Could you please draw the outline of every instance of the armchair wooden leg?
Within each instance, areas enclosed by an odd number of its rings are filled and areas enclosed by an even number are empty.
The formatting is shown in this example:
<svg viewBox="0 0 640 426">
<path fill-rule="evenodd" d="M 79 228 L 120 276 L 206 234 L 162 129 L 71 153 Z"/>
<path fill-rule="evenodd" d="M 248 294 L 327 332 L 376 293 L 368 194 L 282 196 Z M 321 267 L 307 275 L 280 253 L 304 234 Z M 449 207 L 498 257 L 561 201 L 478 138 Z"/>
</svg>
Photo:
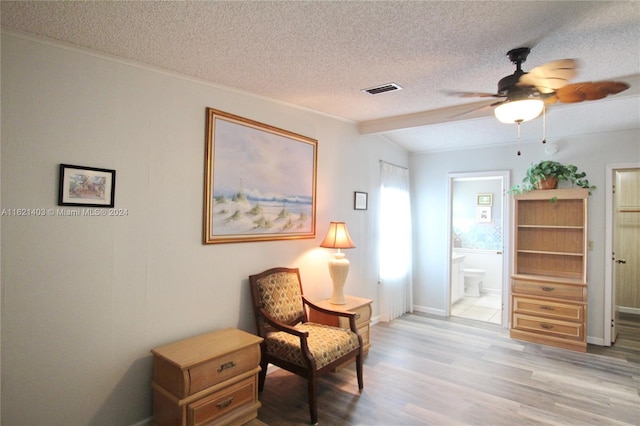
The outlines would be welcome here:
<svg viewBox="0 0 640 426">
<path fill-rule="evenodd" d="M 311 424 L 315 425 L 318 423 L 317 404 L 317 378 L 315 372 L 314 372 L 309 375 L 308 380 L 308 401 L 310 413 L 311 420 Z"/>
<path fill-rule="evenodd" d="M 267 370 L 268 366 L 268 362 L 262 361 L 260 362 L 261 370 L 258 375 L 258 392 L 262 392 L 263 391 L 266 378 Z"/>
<path fill-rule="evenodd" d="M 363 388 L 363 358 L 362 351 L 356 358 L 356 365 L 357 375 L 358 385 L 360 392 Z"/>
</svg>

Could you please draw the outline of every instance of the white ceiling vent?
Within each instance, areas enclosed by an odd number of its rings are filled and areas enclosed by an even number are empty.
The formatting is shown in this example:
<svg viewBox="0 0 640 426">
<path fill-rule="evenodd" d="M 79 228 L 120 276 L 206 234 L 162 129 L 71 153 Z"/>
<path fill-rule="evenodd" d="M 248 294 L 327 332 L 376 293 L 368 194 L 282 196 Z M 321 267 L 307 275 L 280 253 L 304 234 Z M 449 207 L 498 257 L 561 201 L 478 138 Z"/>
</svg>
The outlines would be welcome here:
<svg viewBox="0 0 640 426">
<path fill-rule="evenodd" d="M 372 95 L 374 95 L 392 91 L 395 91 L 402 90 L 402 87 L 395 83 L 390 83 L 362 90 L 362 91 Z"/>
</svg>

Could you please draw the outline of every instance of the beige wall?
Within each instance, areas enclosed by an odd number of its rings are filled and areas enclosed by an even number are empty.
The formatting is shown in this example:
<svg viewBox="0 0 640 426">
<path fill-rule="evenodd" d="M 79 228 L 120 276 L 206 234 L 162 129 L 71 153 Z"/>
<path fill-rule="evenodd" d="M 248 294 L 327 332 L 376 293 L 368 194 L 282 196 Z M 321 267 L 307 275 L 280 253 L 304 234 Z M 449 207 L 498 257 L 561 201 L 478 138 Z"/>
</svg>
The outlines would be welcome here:
<svg viewBox="0 0 640 426">
<path fill-rule="evenodd" d="M 507 146 L 446 152 L 415 154 L 411 156 L 412 184 L 414 207 L 414 216 L 421 219 L 414 224 L 415 240 L 414 261 L 414 302 L 418 310 L 439 314 L 443 314 L 446 306 L 446 284 L 447 252 L 441 248 L 446 247 L 449 236 L 446 228 L 447 212 L 447 172 L 510 170 L 512 184 L 521 182 L 530 164 L 546 159 L 573 164 L 586 173 L 589 182 L 598 187 L 589 198 L 589 239 L 594 242 L 593 250 L 588 253 L 588 279 L 589 285 L 588 308 L 588 343 L 602 344 L 604 336 L 605 262 L 611 258 L 605 254 L 605 177 L 607 165 L 640 161 L 640 127 L 622 131 L 580 135 L 557 139 L 551 134 L 547 135 L 548 143 L 556 143 L 561 150 L 553 156 L 546 155 L 543 144 L 539 142 L 524 145 L 522 156 L 518 157 L 513 146 Z M 640 107 L 636 99 L 632 106 L 637 112 Z M 599 106 L 605 109 L 613 104 L 604 102 Z M 613 111 L 603 111 L 604 115 Z M 439 223 L 443 226 L 432 226 Z"/>
<path fill-rule="evenodd" d="M 347 252 L 352 265 L 346 292 L 377 299 L 375 224 L 379 159 L 407 165 L 408 154 L 378 137 L 360 137 L 354 124 L 254 96 L 32 38 L 4 33 L 2 39 L 2 97 L 1 208 L 57 208 L 58 163 L 117 169 L 116 206 L 129 212 L 123 217 L 2 216 L 2 424 L 65 424 L 131 425 L 151 416 L 151 359 L 149 351 L 152 347 L 216 328 L 233 327 L 254 331 L 247 276 L 273 266 L 300 266 L 306 294 L 317 299 L 330 296 L 329 251 L 318 246 L 331 220 L 346 221 L 357 248 Z M 211 107 L 318 139 L 317 235 L 315 239 L 203 246 L 201 242 L 202 223 L 205 107 Z M 369 211 L 353 211 L 353 191 L 370 192 Z"/>
<path fill-rule="evenodd" d="M 126 217 L 1 217 L 2 288 L 2 424 L 133 424 L 150 417 L 151 347 L 216 328 L 233 327 L 253 331 L 246 276 L 275 265 L 300 267 L 307 294 L 316 299 L 330 296 L 330 280 L 326 265 L 330 253 L 318 246 L 330 220 L 346 220 L 357 248 L 346 253 L 352 263 L 346 292 L 377 300 L 377 215 L 378 159 L 411 166 L 414 215 L 414 304 L 434 313 L 443 312 L 446 301 L 447 233 L 446 227 L 447 173 L 511 169 L 513 182 L 519 181 L 529 163 L 546 157 L 540 145 L 526 150 L 531 156 L 515 157 L 513 146 L 410 155 L 378 136 L 360 137 L 354 124 L 243 93 L 64 46 L 5 32 L 2 38 L 1 208 L 55 208 L 59 162 L 117 169 L 116 207 L 128 209 Z M 316 239 L 203 246 L 201 242 L 205 106 L 209 106 L 318 139 L 317 235 Z M 562 149 L 554 158 L 579 165 L 599 188 L 590 199 L 590 237 L 596 244 L 590 256 L 589 336 L 601 338 L 604 296 L 604 193 L 606 164 L 640 161 L 639 129 L 553 139 Z M 353 191 L 369 191 L 369 211 L 353 211 Z"/>
</svg>

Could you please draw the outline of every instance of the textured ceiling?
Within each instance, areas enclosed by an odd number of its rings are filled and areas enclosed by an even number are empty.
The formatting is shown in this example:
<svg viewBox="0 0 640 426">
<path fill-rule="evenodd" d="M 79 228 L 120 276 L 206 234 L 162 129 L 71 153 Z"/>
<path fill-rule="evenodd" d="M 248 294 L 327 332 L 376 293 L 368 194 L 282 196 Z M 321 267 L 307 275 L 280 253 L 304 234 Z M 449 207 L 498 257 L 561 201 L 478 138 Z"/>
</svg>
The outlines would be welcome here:
<svg viewBox="0 0 640 426">
<path fill-rule="evenodd" d="M 362 133 L 381 133 L 413 152 L 474 144 L 451 136 L 447 126 L 458 126 L 461 122 L 423 126 L 448 121 L 458 112 L 471 109 L 479 100 L 456 98 L 446 94 L 451 91 L 496 92 L 497 80 L 515 71 L 505 54 L 514 47 L 529 46 L 533 50 L 523 68 L 527 70 L 554 59 L 577 58 L 581 67 L 575 81 L 621 79 L 636 83 L 640 68 L 640 2 L 556 1 L 533 2 L 339 1 L 197 1 L 131 1 L 127 2 L 93 1 L 1 2 L 1 27 L 42 36 L 322 112 L 359 123 Z M 459 117 L 466 126 L 477 126 L 469 135 L 493 134 L 492 143 L 500 143 L 500 133 L 513 140 L 512 126 L 497 125 L 487 112 Z M 391 82 L 399 84 L 404 90 L 371 96 L 360 90 Z M 613 98 L 636 97 L 631 109 L 638 127 L 638 86 Z M 633 115 L 620 126 L 633 126 Z M 443 146 L 442 137 L 449 137 L 450 144 Z M 591 103 L 607 103 L 609 98 Z"/>
</svg>

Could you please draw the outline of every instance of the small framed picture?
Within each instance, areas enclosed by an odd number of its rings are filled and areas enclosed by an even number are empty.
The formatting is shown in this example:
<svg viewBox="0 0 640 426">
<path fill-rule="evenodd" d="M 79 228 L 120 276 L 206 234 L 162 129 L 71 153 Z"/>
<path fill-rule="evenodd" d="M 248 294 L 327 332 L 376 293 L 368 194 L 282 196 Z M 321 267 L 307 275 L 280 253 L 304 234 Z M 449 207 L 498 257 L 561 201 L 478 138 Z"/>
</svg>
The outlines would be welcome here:
<svg viewBox="0 0 640 426">
<path fill-rule="evenodd" d="M 357 210 L 367 210 L 368 206 L 368 193 L 364 192 L 356 192 L 358 191 L 354 192 L 354 209 Z"/>
<path fill-rule="evenodd" d="M 491 207 L 478 206 L 476 209 L 476 222 L 484 223 L 491 222 Z"/>
<path fill-rule="evenodd" d="M 72 165 L 64 164 L 60 164 L 58 205 L 65 206 L 77 206 L 113 208 L 115 197 L 115 170 Z"/>
<path fill-rule="evenodd" d="M 477 206 L 492 206 L 493 197 L 493 193 L 486 193 L 482 194 L 477 194 Z"/>
</svg>

